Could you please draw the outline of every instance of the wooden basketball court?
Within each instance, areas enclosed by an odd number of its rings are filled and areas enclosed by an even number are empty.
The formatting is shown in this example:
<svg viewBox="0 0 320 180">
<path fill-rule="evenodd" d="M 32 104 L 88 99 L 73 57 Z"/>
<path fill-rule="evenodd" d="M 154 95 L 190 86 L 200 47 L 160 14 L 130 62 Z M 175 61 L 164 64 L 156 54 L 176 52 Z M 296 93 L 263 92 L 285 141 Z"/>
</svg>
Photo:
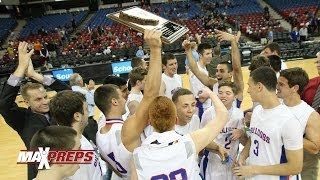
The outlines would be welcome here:
<svg viewBox="0 0 320 180">
<path fill-rule="evenodd" d="M 0 153 L 1 151 L 0 160 L 0 179 L 7 179 L 14 180 L 27 179 L 27 165 L 20 165 L 16 164 L 17 159 L 19 150 L 24 150 L 26 149 L 23 143 L 18 134 L 7 125 L 1 115 L 0 118 Z M 288 68 L 295 67 L 300 67 L 304 69 L 308 72 L 310 78 L 318 76 L 318 74 L 314 63 L 317 59 L 308 59 L 306 60 L 292 61 L 286 62 Z M 249 71 L 247 67 L 243 67 L 244 80 L 245 84 L 245 89 L 244 100 L 242 104 L 242 109 L 244 110 L 251 107 L 252 103 L 250 97 L 247 92 L 247 87 L 248 89 L 247 83 L 249 75 Z M 190 85 L 188 81 L 188 75 L 182 75 L 185 87 L 189 87 Z M 16 98 L 19 106 L 24 106 L 23 100 L 20 96 Z M 99 114 L 99 112 L 96 108 L 95 115 L 96 120 Z M 49 91 L 49 97 L 52 97 L 55 93 Z"/>
</svg>

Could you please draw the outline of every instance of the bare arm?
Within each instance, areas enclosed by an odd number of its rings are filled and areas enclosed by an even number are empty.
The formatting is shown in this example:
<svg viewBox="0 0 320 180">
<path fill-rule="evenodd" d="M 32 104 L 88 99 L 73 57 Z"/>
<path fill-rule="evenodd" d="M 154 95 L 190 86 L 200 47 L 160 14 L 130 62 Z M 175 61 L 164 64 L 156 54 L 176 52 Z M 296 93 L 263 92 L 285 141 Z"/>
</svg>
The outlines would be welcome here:
<svg viewBox="0 0 320 180">
<path fill-rule="evenodd" d="M 288 162 L 286 163 L 274 165 L 264 166 L 250 166 L 236 167 L 235 170 L 237 176 L 239 171 L 242 176 L 262 175 L 260 174 L 269 175 L 276 175 L 280 176 L 295 175 L 300 173 L 302 169 L 303 159 L 303 150 L 301 149 L 299 150 L 286 150 L 286 157 Z M 236 170 L 240 168 L 240 171 Z"/>
<path fill-rule="evenodd" d="M 134 149 L 140 145 L 140 135 L 148 124 L 149 115 L 148 112 L 149 105 L 153 100 L 153 99 L 159 95 L 160 84 L 161 78 L 161 41 L 160 37 L 161 35 L 161 31 L 149 30 L 145 30 L 144 37 L 145 41 L 149 44 L 150 50 L 150 57 L 149 70 L 147 76 L 147 80 L 145 84 L 145 91 L 142 101 L 141 101 L 135 114 L 127 119 L 123 125 L 121 133 L 122 141 L 124 145 L 128 151 L 133 152 Z"/>
<path fill-rule="evenodd" d="M 165 84 L 163 80 L 161 80 L 161 84 L 159 94 L 159 96 L 165 96 L 166 85 Z"/>
<path fill-rule="evenodd" d="M 249 156 L 250 148 L 251 144 L 251 140 L 252 139 L 248 138 L 247 142 L 240 154 L 238 160 L 237 164 L 241 166 L 246 164 L 245 163 L 246 160 Z"/>
<path fill-rule="evenodd" d="M 191 137 L 195 145 L 197 153 L 198 153 L 203 149 L 211 142 L 212 142 L 215 137 L 219 134 L 222 128 L 223 128 L 227 121 L 228 116 L 228 112 L 225 106 L 224 105 L 214 93 L 208 89 L 207 89 L 202 93 L 207 93 L 211 99 L 215 108 L 215 116 L 216 114 L 215 120 L 210 121 L 202 128 L 191 133 Z"/>
<path fill-rule="evenodd" d="M 236 98 L 242 101 L 243 99 L 243 93 L 244 87 L 243 76 L 241 66 L 241 59 L 240 52 L 238 46 L 238 42 L 240 38 L 241 34 L 241 32 L 237 32 L 239 33 L 235 36 L 231 34 L 222 31 L 216 30 L 215 31 L 220 42 L 221 41 L 227 41 L 231 42 L 231 54 L 232 58 L 233 76 L 234 82 L 237 86 L 239 89 L 239 91 Z"/>
<path fill-rule="evenodd" d="M 320 126 L 320 115 L 316 112 L 312 112 L 308 120 L 305 132 L 305 137 L 303 142 L 303 146 L 305 150 L 312 154 L 316 154 L 319 152 L 320 144 L 320 136 L 319 132 Z"/>
<path fill-rule="evenodd" d="M 139 102 L 137 101 L 132 101 L 127 104 L 129 105 L 127 105 L 130 112 L 130 115 L 133 115 L 136 111 L 139 104 Z"/>
<path fill-rule="evenodd" d="M 217 80 L 208 76 L 204 73 L 199 70 L 201 69 L 199 69 L 195 59 L 194 59 L 191 48 L 191 42 L 190 44 L 189 40 L 185 40 L 182 45 L 185 49 L 188 61 L 189 61 L 190 68 L 193 73 L 201 82 L 202 83 L 207 86 L 207 87 L 212 88 L 215 83 L 217 83 Z"/>
<path fill-rule="evenodd" d="M 134 162 L 134 157 L 131 162 L 131 171 L 132 169 L 131 176 L 131 180 L 138 180 L 138 178 L 136 168 Z"/>
</svg>

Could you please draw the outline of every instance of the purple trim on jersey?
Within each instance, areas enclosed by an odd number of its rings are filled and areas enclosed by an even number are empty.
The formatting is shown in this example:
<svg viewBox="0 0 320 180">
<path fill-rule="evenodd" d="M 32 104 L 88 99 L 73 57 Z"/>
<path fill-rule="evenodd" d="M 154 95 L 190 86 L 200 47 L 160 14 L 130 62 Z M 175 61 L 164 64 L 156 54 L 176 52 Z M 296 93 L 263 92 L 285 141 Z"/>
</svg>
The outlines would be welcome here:
<svg viewBox="0 0 320 180">
<path fill-rule="evenodd" d="M 120 123 L 124 123 L 124 121 L 120 118 L 109 118 L 111 119 L 106 119 L 106 124 Z"/>
<path fill-rule="evenodd" d="M 282 149 L 280 160 L 280 164 L 287 163 L 287 158 L 286 157 L 284 145 L 283 144 Z M 280 176 L 280 180 L 288 180 L 289 178 L 289 176 Z"/>
<path fill-rule="evenodd" d="M 198 107 L 198 115 L 201 123 L 203 113 L 204 113 L 203 103 L 200 102 L 198 97 L 197 99 L 196 97 L 197 104 L 196 102 L 196 107 Z"/>
<path fill-rule="evenodd" d="M 236 99 L 236 107 L 239 108 L 241 107 L 241 104 L 243 102 L 238 99 Z"/>
<path fill-rule="evenodd" d="M 202 175 L 203 180 L 205 180 L 206 175 L 206 171 L 208 163 L 208 159 L 209 151 L 205 149 L 204 152 L 203 158 L 204 156 L 204 158 L 202 162 L 203 172 L 203 177 Z"/>
</svg>

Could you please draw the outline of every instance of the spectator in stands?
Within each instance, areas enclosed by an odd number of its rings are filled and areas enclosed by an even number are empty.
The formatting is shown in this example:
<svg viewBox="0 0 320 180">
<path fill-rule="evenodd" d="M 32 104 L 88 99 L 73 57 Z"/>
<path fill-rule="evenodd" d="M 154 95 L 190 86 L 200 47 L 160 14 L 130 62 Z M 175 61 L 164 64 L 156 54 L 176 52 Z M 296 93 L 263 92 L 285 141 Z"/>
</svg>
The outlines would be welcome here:
<svg viewBox="0 0 320 180">
<path fill-rule="evenodd" d="M 272 43 L 274 39 L 274 37 L 272 27 L 269 27 L 268 30 L 267 35 L 267 39 L 268 43 Z"/>
<path fill-rule="evenodd" d="M 42 48 L 42 45 L 38 39 L 34 44 L 33 47 L 34 45 L 34 54 L 39 55 Z"/>
<path fill-rule="evenodd" d="M 306 24 L 304 24 L 303 27 L 300 28 L 299 32 L 300 36 L 300 40 L 302 41 L 306 41 L 308 38 L 308 29 Z"/>
<path fill-rule="evenodd" d="M 289 36 L 293 43 L 298 43 L 300 40 L 300 35 L 297 29 L 297 27 L 294 27 L 291 33 L 290 32 L 290 36 Z"/>
<path fill-rule="evenodd" d="M 197 51 L 197 47 L 198 45 L 196 44 L 201 44 L 201 35 L 197 34 L 195 34 L 196 40 L 198 42 L 194 43 L 193 43 L 191 47 L 193 56 L 197 62 L 198 62 L 200 58 L 198 53 Z M 189 62 L 187 56 L 185 62 L 186 70 L 187 75 L 189 72 Z"/>
<path fill-rule="evenodd" d="M 143 58 L 144 56 L 144 52 L 142 46 L 137 47 L 139 48 L 136 53 L 136 57 L 138 57 Z"/>
<path fill-rule="evenodd" d="M 8 55 L 10 59 L 13 59 L 14 57 L 14 49 L 12 45 L 10 44 L 9 43 L 7 50 Z"/>
<path fill-rule="evenodd" d="M 45 60 L 42 68 L 40 69 L 43 71 L 45 71 L 53 68 L 52 64 L 50 63 L 46 60 Z"/>
</svg>

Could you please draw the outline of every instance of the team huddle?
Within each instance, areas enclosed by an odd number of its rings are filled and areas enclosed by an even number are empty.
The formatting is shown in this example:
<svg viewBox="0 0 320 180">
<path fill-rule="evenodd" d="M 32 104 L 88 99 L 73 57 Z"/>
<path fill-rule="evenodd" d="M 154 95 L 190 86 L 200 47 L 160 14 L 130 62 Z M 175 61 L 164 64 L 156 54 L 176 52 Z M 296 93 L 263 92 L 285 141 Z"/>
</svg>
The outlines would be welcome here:
<svg viewBox="0 0 320 180">
<path fill-rule="evenodd" d="M 301 68 L 287 68 L 280 58 L 280 49 L 276 43 L 268 44 L 260 55 L 254 57 L 249 67 L 248 91 L 254 106 L 244 112 L 240 108 L 243 98 L 244 84 L 241 66 L 241 58 L 238 44 L 241 33 L 235 35 L 215 30 L 218 41 L 228 41 L 231 45 L 231 60 L 217 63 L 215 77 L 210 77 L 206 67 L 212 59 L 213 48 L 210 44 L 193 41 L 188 37 L 182 44 L 187 56 L 187 70 L 190 77 L 190 90 L 183 87 L 183 82 L 177 73 L 178 63 L 174 55 L 169 53 L 162 54 L 161 32 L 156 30 L 145 30 L 144 39 L 150 48 L 150 60 L 148 69 L 143 59 L 138 58 L 132 61 L 133 70 L 129 74 L 130 93 L 125 79 L 115 76 L 108 76 L 103 85 L 95 89 L 94 82 L 90 81 L 87 89 L 83 89 L 83 79 L 78 73 L 70 76 L 70 87 L 62 82 L 40 74 L 35 71 L 30 58 L 34 51 L 27 52 L 27 43 L 23 42 L 19 43 L 19 64 L 14 73 L 10 76 L 1 93 L 0 100 L 0 112 L 9 126 L 17 131 L 27 148 L 49 147 L 55 150 L 96 150 L 91 164 L 51 164 L 51 170 L 38 170 L 34 164 L 28 164 L 28 179 L 44 179 L 50 177 L 57 179 L 105 179 L 105 170 L 112 170 L 112 179 L 149 179 L 153 180 L 194 179 L 218 180 L 249 179 L 260 180 L 293 179 L 317 179 L 318 169 L 318 154 L 320 146 L 320 117 L 317 111 L 320 103 L 320 90 L 318 102 L 316 99 L 318 86 L 314 88 L 310 84 L 308 74 Z M 20 91 L 29 109 L 16 106 L 15 99 Z M 95 105 L 102 113 L 97 123 L 93 118 L 93 109 Z M 44 85 L 58 93 L 49 101 Z M 36 83 L 27 83 L 21 86 L 24 76 L 38 82 Z M 241 152 L 239 149 L 240 144 L 244 146 Z M 316 97 L 310 99 L 310 93 Z"/>
</svg>

